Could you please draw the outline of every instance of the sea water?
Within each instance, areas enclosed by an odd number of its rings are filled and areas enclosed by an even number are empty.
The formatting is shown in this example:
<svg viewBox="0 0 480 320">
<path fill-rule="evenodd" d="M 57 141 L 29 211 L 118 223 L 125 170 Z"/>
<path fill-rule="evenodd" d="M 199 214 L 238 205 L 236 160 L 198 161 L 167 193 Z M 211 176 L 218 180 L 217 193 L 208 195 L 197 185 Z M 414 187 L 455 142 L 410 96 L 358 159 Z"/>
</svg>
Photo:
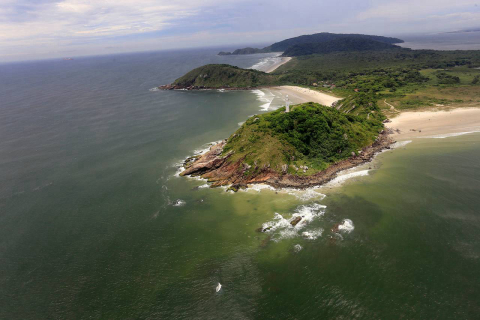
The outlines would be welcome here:
<svg viewBox="0 0 480 320">
<path fill-rule="evenodd" d="M 183 159 L 192 154 L 204 152 L 212 142 L 229 137 L 247 117 L 273 108 L 267 92 L 203 92 L 149 91 L 157 85 L 169 83 L 189 70 L 206 63 L 228 63 L 250 68 L 270 55 L 238 56 L 216 56 L 216 50 L 160 52 L 0 65 L 0 319 L 108 319 L 131 318 L 176 319 L 218 319 L 340 318 L 349 319 L 406 318 L 410 319 L 475 318 L 479 313 L 480 289 L 480 135 L 476 133 L 442 139 L 418 139 L 379 155 L 374 161 L 327 186 L 301 191 L 260 186 L 236 193 L 209 188 L 207 181 L 177 176 Z M 290 222 L 298 216 L 303 220 L 293 227 Z"/>
</svg>

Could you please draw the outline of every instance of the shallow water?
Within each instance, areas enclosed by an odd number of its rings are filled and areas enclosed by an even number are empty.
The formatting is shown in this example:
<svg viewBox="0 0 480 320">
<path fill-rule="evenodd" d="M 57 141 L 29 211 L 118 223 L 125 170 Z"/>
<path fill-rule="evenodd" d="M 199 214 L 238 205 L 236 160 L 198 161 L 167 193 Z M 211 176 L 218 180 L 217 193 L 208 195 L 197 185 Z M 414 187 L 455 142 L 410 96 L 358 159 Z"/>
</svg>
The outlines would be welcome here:
<svg viewBox="0 0 480 320">
<path fill-rule="evenodd" d="M 480 288 L 480 163 L 480 134 L 473 134 L 442 139 L 418 139 L 393 151 L 382 153 L 352 180 L 302 192 L 258 187 L 234 194 L 206 187 L 203 180 L 177 177 L 178 163 L 207 143 L 228 137 L 246 117 L 264 110 L 267 97 L 250 92 L 150 92 L 154 86 L 170 82 L 187 70 L 208 62 L 235 63 L 243 67 L 252 66 L 264 57 L 219 57 L 209 50 L 197 52 L 155 53 L 0 66 L 1 95 L 0 116 L 0 288 L 0 319 L 43 319 L 88 318 L 99 319 L 142 318 L 205 319 L 217 318 L 278 319 L 344 318 L 473 319 L 479 314 Z M 287 221 L 300 214 L 306 222 L 293 227 Z M 264 233 L 255 231 L 264 225 L 276 227 Z"/>
</svg>

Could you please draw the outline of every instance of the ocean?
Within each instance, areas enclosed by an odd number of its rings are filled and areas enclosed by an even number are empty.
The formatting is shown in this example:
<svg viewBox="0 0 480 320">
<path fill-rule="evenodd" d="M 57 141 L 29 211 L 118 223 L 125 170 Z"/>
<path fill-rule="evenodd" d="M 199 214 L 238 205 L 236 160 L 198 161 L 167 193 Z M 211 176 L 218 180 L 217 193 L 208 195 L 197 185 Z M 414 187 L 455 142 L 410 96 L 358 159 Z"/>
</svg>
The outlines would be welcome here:
<svg viewBox="0 0 480 320">
<path fill-rule="evenodd" d="M 267 91 L 228 92 L 208 91 L 200 92 L 156 91 L 151 89 L 170 82 L 193 68 L 208 63 L 228 63 L 243 67 L 267 68 L 274 60 L 273 55 L 217 56 L 215 49 L 200 49 L 29 62 L 0 65 L 0 319 L 426 319 L 475 319 L 480 312 L 480 167 L 480 134 L 470 134 L 442 139 L 418 139 L 377 156 L 376 160 L 321 188 L 305 190 L 277 190 L 260 186 L 233 194 L 221 188 L 210 189 L 204 180 L 177 176 L 183 159 L 232 134 L 247 117 L 278 107 Z M 306 223 L 290 227 L 289 218 L 302 215 Z M 265 233 L 256 232 L 262 226 L 272 227 Z"/>
</svg>

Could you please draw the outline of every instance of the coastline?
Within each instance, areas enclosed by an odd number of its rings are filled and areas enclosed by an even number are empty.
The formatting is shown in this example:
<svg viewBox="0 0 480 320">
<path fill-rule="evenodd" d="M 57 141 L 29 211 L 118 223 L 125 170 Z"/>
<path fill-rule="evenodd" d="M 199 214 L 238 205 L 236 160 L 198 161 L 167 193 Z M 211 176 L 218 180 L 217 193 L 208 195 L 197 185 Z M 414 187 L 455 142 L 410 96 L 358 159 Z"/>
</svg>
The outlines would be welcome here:
<svg viewBox="0 0 480 320">
<path fill-rule="evenodd" d="M 265 69 L 265 73 L 270 73 L 272 72 L 282 65 L 287 63 L 288 62 L 293 58 L 289 57 L 280 57 L 280 61 L 276 63 L 271 66 L 266 70 Z"/>
<path fill-rule="evenodd" d="M 399 115 L 390 119 L 390 121 L 384 125 L 393 131 L 392 138 L 396 140 L 408 140 L 413 138 L 442 137 L 468 133 L 475 132 L 480 132 L 480 105 L 472 107 L 466 107 L 454 108 L 421 110 L 417 111 L 408 111 L 400 113 Z"/>
<path fill-rule="evenodd" d="M 211 183 L 210 187 L 230 186 L 227 190 L 237 191 L 240 189 L 245 189 L 254 184 L 265 184 L 275 188 L 283 188 L 306 189 L 312 187 L 324 185 L 337 177 L 339 172 L 354 168 L 373 160 L 376 154 L 384 150 L 389 149 L 395 141 L 392 139 L 388 130 L 384 130 L 373 144 L 362 149 L 359 154 L 338 162 L 332 164 L 326 169 L 309 176 L 301 176 L 284 173 L 279 173 L 268 167 L 261 168 L 259 173 L 253 176 L 247 176 L 244 174 L 247 169 L 241 161 L 233 162 L 228 162 L 231 152 L 222 157 L 222 152 L 226 143 L 226 139 L 212 146 L 208 152 L 200 155 L 189 157 L 184 161 L 183 170 L 179 176 L 201 177 Z"/>
</svg>

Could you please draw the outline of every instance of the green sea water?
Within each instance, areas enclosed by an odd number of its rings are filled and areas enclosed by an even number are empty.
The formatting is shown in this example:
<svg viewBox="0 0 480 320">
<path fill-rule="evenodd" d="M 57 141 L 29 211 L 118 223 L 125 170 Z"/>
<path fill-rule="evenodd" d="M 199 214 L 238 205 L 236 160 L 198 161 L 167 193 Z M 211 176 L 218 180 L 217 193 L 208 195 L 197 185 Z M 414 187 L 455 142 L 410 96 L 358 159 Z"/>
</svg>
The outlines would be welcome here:
<svg viewBox="0 0 480 320">
<path fill-rule="evenodd" d="M 480 308 L 480 134 L 472 134 L 442 139 L 418 139 L 404 146 L 381 154 L 371 163 L 360 169 L 366 175 L 318 189 L 301 192 L 264 189 L 228 193 L 223 189 L 204 188 L 205 181 L 177 176 L 179 162 L 209 142 L 228 137 L 246 117 L 259 112 L 262 102 L 252 92 L 148 92 L 158 80 L 154 76 L 146 80 L 129 72 L 132 61 L 125 62 L 119 82 L 112 88 L 121 71 L 122 57 L 115 61 L 93 60 L 78 68 L 94 73 L 100 69 L 109 70 L 93 79 L 80 72 L 54 80 L 67 82 L 68 99 L 60 99 L 52 84 L 50 96 L 26 92 L 1 111 L 0 174 L 0 319 L 477 319 Z M 288 221 L 294 215 L 301 215 L 307 223 L 292 229 Z M 138 62 L 134 69 L 145 74 L 155 73 L 151 66 Z M 264 234 L 256 230 L 263 225 L 274 227 Z M 28 106 L 22 107 L 23 99 L 30 99 Z M 219 282 L 223 286 L 218 293 L 215 289 Z"/>
</svg>

